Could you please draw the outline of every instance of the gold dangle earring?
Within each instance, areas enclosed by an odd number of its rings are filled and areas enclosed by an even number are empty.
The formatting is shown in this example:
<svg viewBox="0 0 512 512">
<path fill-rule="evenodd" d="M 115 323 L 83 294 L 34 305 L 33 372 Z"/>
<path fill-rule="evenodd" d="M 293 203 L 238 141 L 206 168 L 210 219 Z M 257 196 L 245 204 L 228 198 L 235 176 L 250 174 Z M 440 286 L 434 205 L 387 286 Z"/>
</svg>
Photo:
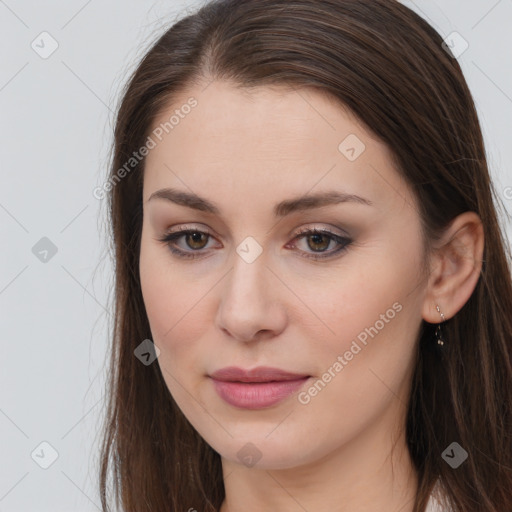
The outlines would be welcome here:
<svg viewBox="0 0 512 512">
<path fill-rule="evenodd" d="M 437 346 L 438 345 L 442 347 L 443 346 L 445 342 L 442 335 L 441 327 L 441 323 L 444 322 L 445 320 L 445 316 L 440 310 L 439 306 L 437 305 L 436 304 L 436 308 L 440 315 L 442 320 L 441 321 L 438 325 L 435 331 L 435 338 L 437 342 Z"/>
</svg>

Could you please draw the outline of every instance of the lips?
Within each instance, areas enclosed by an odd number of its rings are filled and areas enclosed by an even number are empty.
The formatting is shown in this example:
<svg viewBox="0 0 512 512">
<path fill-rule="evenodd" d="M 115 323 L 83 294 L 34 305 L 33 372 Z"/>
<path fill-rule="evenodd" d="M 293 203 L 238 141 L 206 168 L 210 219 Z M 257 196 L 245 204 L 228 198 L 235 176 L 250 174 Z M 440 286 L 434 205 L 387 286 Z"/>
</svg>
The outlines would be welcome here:
<svg viewBox="0 0 512 512">
<path fill-rule="evenodd" d="M 256 383 L 278 381 L 293 381 L 309 377 L 309 375 L 293 373 L 277 368 L 267 367 L 262 366 L 247 370 L 237 367 L 231 366 L 216 371 L 210 375 L 213 379 L 226 382 L 237 382 Z"/>
<path fill-rule="evenodd" d="M 258 367 L 250 370 L 246 370 L 236 367 L 227 367 L 210 374 L 215 391 L 224 401 L 232 406 L 242 409 L 261 409 L 276 405 L 296 392 L 309 380 L 310 376 L 305 374 L 298 374 L 285 371 L 281 369 L 268 367 Z"/>
</svg>

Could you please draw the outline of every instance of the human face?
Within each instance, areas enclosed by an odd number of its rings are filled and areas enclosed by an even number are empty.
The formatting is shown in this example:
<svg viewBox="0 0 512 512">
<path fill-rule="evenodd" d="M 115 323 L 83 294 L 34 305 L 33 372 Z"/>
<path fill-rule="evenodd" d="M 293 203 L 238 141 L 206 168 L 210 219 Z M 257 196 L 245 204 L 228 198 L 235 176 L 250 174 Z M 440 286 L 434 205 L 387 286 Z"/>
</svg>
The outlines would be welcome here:
<svg viewBox="0 0 512 512">
<path fill-rule="evenodd" d="M 425 291 L 419 276 L 423 250 L 419 217 L 413 195 L 394 168 L 389 150 L 348 111 L 314 90 L 260 87 L 249 92 L 217 80 L 207 86 L 192 86 L 163 111 L 152 128 L 166 122 L 192 96 L 198 104 L 186 113 L 147 155 L 143 186 L 143 224 L 140 257 L 141 287 L 153 339 L 160 352 L 157 360 L 171 395 L 197 432 L 226 460 L 247 465 L 247 456 L 261 468 L 289 468 L 314 462 L 343 449 L 373 431 L 387 432 L 401 419 L 405 409 Z M 230 365 L 248 369 L 264 365 L 307 376 L 291 394 L 273 405 L 237 406 L 220 397 L 211 373 Z M 275 204 L 324 192 L 358 195 L 361 199 L 288 212 L 283 216 L 275 216 Z M 216 207 L 216 212 L 195 209 L 153 195 L 167 188 L 200 196 Z M 184 229 L 198 233 L 166 243 L 161 238 Z M 329 231 L 333 235 L 300 235 L 299 231 L 314 228 Z M 170 247 L 181 251 L 194 259 L 171 253 Z"/>
</svg>

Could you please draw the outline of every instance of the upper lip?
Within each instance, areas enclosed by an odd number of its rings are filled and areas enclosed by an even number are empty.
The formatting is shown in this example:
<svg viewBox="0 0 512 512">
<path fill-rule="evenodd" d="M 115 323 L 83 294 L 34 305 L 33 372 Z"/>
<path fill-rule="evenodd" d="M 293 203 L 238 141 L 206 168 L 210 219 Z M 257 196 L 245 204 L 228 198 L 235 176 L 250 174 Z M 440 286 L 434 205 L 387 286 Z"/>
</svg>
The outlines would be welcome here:
<svg viewBox="0 0 512 512">
<path fill-rule="evenodd" d="M 223 368 L 214 372 L 210 376 L 215 379 L 223 381 L 254 382 L 286 381 L 299 379 L 309 377 L 309 375 L 292 373 L 278 368 L 268 367 L 262 366 L 247 370 L 237 367 L 232 366 Z"/>
</svg>

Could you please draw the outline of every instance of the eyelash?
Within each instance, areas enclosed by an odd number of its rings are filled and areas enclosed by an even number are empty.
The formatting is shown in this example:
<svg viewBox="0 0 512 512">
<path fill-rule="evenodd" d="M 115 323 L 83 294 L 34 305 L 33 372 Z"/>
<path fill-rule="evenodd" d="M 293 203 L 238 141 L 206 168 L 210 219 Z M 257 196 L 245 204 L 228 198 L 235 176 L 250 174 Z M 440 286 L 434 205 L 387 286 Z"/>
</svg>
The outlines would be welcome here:
<svg viewBox="0 0 512 512">
<path fill-rule="evenodd" d="M 315 256 L 309 255 L 304 257 L 309 259 L 318 260 L 327 259 L 339 254 L 344 253 L 353 241 L 349 238 L 338 235 L 326 229 L 306 228 L 295 234 L 293 241 L 300 239 L 305 238 L 309 235 L 314 235 L 318 234 L 327 236 L 342 246 L 334 251 L 330 251 L 327 256 Z M 166 244 L 171 252 L 179 258 L 190 259 L 194 259 L 202 256 L 199 250 L 193 251 L 192 252 L 180 250 L 173 247 L 173 242 L 185 235 L 197 233 L 204 234 L 210 237 L 214 237 L 208 230 L 190 229 L 191 228 L 169 233 L 163 237 L 158 239 L 161 242 Z"/>
</svg>

